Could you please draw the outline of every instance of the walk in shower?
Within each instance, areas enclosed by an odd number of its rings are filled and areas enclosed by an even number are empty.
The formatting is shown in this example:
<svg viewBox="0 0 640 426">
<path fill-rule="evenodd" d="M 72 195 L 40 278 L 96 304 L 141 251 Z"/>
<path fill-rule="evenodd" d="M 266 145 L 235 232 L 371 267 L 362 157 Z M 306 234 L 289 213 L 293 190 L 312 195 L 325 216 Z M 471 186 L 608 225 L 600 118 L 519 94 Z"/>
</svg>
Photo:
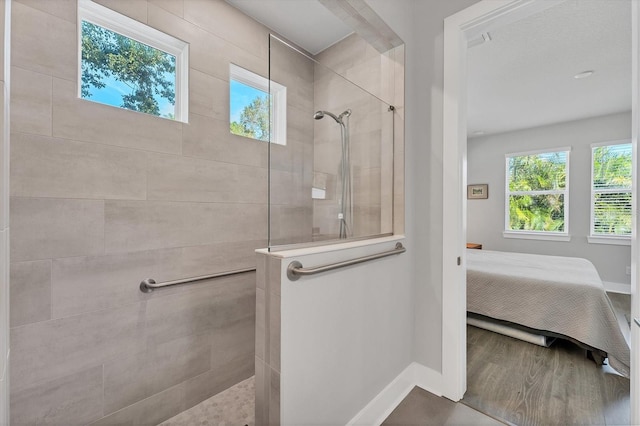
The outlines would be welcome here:
<svg viewBox="0 0 640 426">
<path fill-rule="evenodd" d="M 378 97 L 384 90 L 384 57 L 378 54 L 363 66 L 355 67 L 355 59 L 330 52 L 331 48 L 313 58 L 276 37 L 270 36 L 269 81 L 287 88 L 286 115 L 286 144 L 270 143 L 269 247 L 303 243 L 315 243 L 386 235 L 393 233 L 393 181 L 394 107 Z M 369 89 L 373 88 L 375 95 L 352 82 L 349 77 L 367 74 Z M 272 109 L 271 123 L 279 120 L 283 110 Z"/>
</svg>

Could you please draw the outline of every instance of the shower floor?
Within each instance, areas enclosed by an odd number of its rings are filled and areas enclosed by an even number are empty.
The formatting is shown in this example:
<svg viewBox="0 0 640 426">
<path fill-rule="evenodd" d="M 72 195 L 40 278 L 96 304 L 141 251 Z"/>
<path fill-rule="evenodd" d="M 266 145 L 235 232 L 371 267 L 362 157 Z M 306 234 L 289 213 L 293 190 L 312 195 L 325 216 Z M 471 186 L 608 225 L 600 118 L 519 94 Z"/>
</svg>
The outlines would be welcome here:
<svg viewBox="0 0 640 426">
<path fill-rule="evenodd" d="M 254 426 L 255 422 L 255 411 L 254 377 L 251 377 L 212 397 L 177 415 L 165 421 L 157 426 L 215 426 L 236 426 L 241 425 Z"/>
</svg>

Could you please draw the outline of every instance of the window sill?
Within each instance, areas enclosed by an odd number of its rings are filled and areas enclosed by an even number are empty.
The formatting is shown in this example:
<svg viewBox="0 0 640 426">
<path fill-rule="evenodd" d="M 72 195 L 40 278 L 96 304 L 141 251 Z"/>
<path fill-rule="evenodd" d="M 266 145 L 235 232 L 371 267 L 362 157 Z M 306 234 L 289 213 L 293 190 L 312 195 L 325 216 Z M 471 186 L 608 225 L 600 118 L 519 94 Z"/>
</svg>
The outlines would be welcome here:
<svg viewBox="0 0 640 426">
<path fill-rule="evenodd" d="M 507 231 L 503 231 L 503 238 L 518 239 L 540 240 L 553 241 L 557 241 L 568 242 L 571 240 L 571 236 L 567 234 L 551 233 L 537 233 L 529 232 Z"/>
<path fill-rule="evenodd" d="M 631 244 L 631 237 L 624 237 L 602 236 L 587 236 L 588 243 L 593 244 L 621 245 L 630 246 Z"/>
</svg>

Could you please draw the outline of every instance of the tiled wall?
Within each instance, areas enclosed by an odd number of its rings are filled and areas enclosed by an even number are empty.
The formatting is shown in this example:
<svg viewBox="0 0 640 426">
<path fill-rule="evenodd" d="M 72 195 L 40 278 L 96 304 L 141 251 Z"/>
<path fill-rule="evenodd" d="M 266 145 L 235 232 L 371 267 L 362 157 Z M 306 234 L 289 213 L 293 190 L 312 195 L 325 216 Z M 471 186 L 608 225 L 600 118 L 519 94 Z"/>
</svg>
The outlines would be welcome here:
<svg viewBox="0 0 640 426">
<path fill-rule="evenodd" d="M 349 132 L 351 151 L 353 206 L 353 228 L 351 236 L 365 236 L 394 232 L 393 213 L 393 192 L 394 174 L 401 176 L 402 170 L 394 170 L 394 139 L 397 147 L 403 146 L 402 119 L 404 112 L 403 104 L 404 74 L 404 47 L 400 46 L 382 54 L 376 50 L 357 34 L 353 34 L 317 55 L 316 59 L 323 65 L 315 65 L 314 101 L 315 109 L 332 111 L 337 115 L 348 108 L 353 111 L 349 119 Z M 326 200 L 314 200 L 313 223 L 317 239 L 336 238 L 339 223 L 336 219 L 340 209 L 336 201 L 340 198 L 340 184 L 338 176 L 341 154 L 340 128 L 331 118 L 314 122 L 314 186 L 327 188 Z M 387 104 L 396 106 L 396 111 L 389 111 Z M 398 133 L 394 135 L 394 127 L 398 128 Z M 403 232 L 396 228 L 396 233 Z"/>
<path fill-rule="evenodd" d="M 77 99 L 77 29 L 75 0 L 14 0 L 12 17 L 11 168 L 11 352 L 11 424 L 155 424 L 254 374 L 255 275 L 251 273 L 143 294 L 137 289 L 141 279 L 169 280 L 254 266 L 254 249 L 267 245 L 267 144 L 228 133 L 228 73 L 230 61 L 266 77 L 268 70 L 268 30 L 220 0 L 98 0 L 104 5 L 190 43 L 190 108 L 189 125 Z M 282 178 L 298 181 L 297 156 L 311 144 L 298 140 L 280 149 L 281 164 L 277 169 Z M 288 92 L 301 98 L 305 93 L 291 82 Z M 289 200 L 289 209 L 311 209 Z M 289 129 L 290 136 L 306 132 L 307 128 Z"/>
<path fill-rule="evenodd" d="M 8 372 L 9 354 L 9 329 L 10 325 L 9 310 L 10 306 L 9 295 L 9 226 L 7 213 L 9 202 L 8 158 L 9 148 L 8 127 L 9 99 L 8 95 L 9 83 L 9 76 L 5 69 L 7 65 L 6 55 L 10 54 L 4 43 L 9 40 L 9 26 L 5 25 L 5 19 L 8 15 L 6 9 L 10 7 L 11 1 L 0 0 L 0 424 L 9 424 L 9 408 L 8 404 L 9 390 L 9 376 Z"/>
</svg>

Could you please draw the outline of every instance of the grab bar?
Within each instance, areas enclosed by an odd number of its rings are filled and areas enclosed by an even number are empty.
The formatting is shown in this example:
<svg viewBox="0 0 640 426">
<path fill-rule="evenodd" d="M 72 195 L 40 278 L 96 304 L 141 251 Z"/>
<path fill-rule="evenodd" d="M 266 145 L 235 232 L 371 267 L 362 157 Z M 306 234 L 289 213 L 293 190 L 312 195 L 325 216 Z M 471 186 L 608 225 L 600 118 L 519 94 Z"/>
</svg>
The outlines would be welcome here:
<svg viewBox="0 0 640 426">
<path fill-rule="evenodd" d="M 177 280 L 158 283 L 153 279 L 149 278 L 142 281 L 139 287 L 141 291 L 145 293 L 149 293 L 158 288 L 188 283 L 209 279 L 233 275 L 248 272 L 256 271 L 256 268 L 246 268 L 244 269 L 234 270 L 230 271 L 207 275 L 199 276 Z"/>
<path fill-rule="evenodd" d="M 399 242 L 395 244 L 395 249 L 380 253 L 366 256 L 346 261 L 308 268 L 304 268 L 302 264 L 298 261 L 294 261 L 289 264 L 287 268 L 287 277 L 292 281 L 299 280 L 300 276 L 313 275 L 324 272 L 373 260 L 406 252 L 406 248 Z"/>
</svg>

